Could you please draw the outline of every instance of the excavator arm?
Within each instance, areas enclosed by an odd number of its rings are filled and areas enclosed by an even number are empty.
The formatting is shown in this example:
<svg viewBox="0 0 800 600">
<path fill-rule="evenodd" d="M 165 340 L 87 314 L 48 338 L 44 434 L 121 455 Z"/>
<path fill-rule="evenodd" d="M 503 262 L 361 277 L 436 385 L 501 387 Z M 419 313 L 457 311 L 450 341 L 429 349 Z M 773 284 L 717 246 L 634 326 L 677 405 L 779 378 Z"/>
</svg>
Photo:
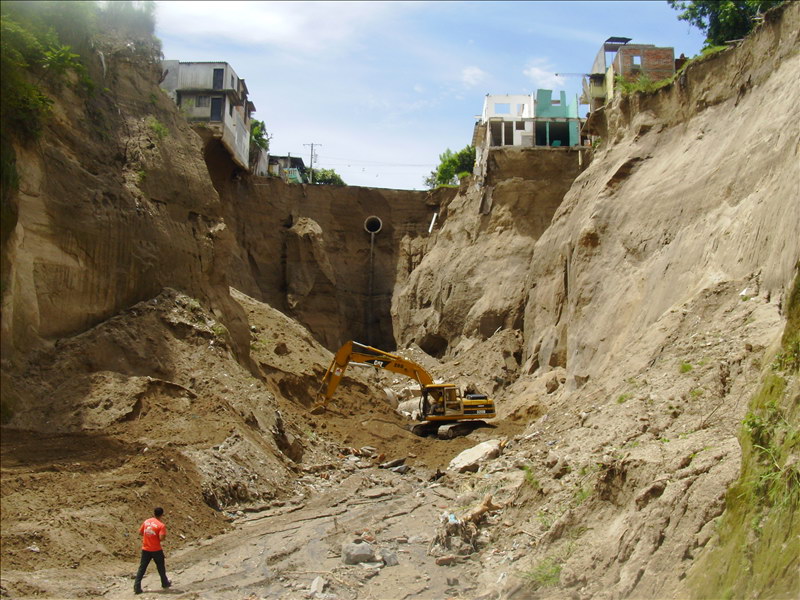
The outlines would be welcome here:
<svg viewBox="0 0 800 600">
<path fill-rule="evenodd" d="M 351 341 L 343 345 L 336 353 L 322 380 L 317 395 L 317 402 L 311 410 L 312 414 L 321 414 L 332 398 L 347 368 L 350 363 L 366 364 L 411 378 L 419 383 L 421 395 L 419 413 L 421 420 L 441 423 L 446 422 L 451 424 L 444 427 L 450 433 L 445 433 L 444 437 L 454 436 L 453 422 L 470 421 L 478 422 L 482 419 L 490 419 L 496 416 L 493 400 L 484 395 L 472 394 L 462 397 L 455 385 L 450 383 L 434 384 L 432 377 L 421 365 L 397 355 Z M 438 432 L 441 438 L 443 428 L 439 427 Z"/>
<path fill-rule="evenodd" d="M 352 363 L 372 365 L 377 368 L 386 370 L 403 375 L 415 380 L 424 388 L 432 384 L 433 380 L 432 376 L 420 365 L 403 357 L 352 341 L 343 345 L 337 352 L 322 379 L 321 385 L 317 395 L 317 403 L 311 412 L 321 412 L 333 396 L 349 364 Z"/>
</svg>

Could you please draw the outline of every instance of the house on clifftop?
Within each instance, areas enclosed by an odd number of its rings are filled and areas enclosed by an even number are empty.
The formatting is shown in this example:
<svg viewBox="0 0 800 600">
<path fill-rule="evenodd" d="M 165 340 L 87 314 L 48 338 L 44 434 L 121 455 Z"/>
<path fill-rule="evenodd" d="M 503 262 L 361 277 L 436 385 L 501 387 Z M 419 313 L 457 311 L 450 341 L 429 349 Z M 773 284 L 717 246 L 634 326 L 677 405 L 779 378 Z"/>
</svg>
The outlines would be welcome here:
<svg viewBox="0 0 800 600">
<path fill-rule="evenodd" d="M 553 91 L 545 89 L 538 89 L 535 95 L 486 95 L 480 121 L 476 125 L 472 143 L 476 148 L 479 146 L 568 147 L 580 145 L 580 134 L 581 120 L 578 115 L 578 101 L 576 96 L 574 103 L 568 103 L 565 92 L 560 92 L 558 99 L 553 99 Z"/>
<path fill-rule="evenodd" d="M 657 47 L 651 44 L 629 44 L 632 38 L 620 37 L 609 37 L 598 51 L 590 72 L 584 79 L 581 103 L 590 105 L 590 111 L 597 110 L 609 102 L 614 96 L 615 79 L 618 74 L 627 80 L 634 80 L 643 75 L 655 82 L 672 76 L 675 72 L 674 47 Z"/>
<path fill-rule="evenodd" d="M 212 137 L 219 140 L 237 165 L 243 169 L 249 169 L 250 127 L 251 116 L 256 110 L 254 104 L 248 100 L 248 90 L 244 79 L 239 78 L 227 62 L 183 62 L 175 60 L 162 61 L 163 77 L 160 87 L 168 93 L 188 120 L 195 124 L 203 124 L 205 129 L 210 132 Z M 200 131 L 201 135 L 207 131 Z"/>
</svg>

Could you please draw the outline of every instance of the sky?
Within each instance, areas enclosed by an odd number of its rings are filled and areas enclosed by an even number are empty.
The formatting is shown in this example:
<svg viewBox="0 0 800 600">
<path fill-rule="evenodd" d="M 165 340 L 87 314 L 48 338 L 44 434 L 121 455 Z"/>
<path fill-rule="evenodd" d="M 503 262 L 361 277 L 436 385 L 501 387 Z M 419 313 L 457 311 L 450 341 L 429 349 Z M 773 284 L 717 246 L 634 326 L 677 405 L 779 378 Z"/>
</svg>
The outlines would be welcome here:
<svg viewBox="0 0 800 600">
<path fill-rule="evenodd" d="M 156 30 L 166 60 L 227 62 L 246 83 L 256 110 L 254 117 L 266 123 L 271 154 L 301 156 L 308 167 L 313 142 L 316 168 L 332 168 L 350 185 L 405 189 L 425 189 L 424 179 L 439 164 L 439 155 L 448 148 L 456 152 L 471 143 L 474 126 L 486 94 L 530 94 L 540 88 L 566 91 L 569 99 L 579 93 L 580 73 L 587 73 L 601 44 L 610 36 L 632 37 L 633 42 L 675 47 L 675 54 L 690 57 L 701 51 L 704 35 L 678 18 L 666 1 L 575 2 L 454 2 L 362 2 L 158 1 Z"/>
</svg>

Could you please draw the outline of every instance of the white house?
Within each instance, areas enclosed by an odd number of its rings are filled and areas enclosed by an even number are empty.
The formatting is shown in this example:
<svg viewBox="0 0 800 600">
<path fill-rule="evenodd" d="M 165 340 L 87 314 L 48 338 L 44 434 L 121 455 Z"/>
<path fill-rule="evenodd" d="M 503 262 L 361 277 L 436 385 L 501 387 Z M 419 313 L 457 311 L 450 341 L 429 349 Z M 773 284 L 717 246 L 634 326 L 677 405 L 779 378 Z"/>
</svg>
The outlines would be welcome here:
<svg viewBox="0 0 800 600">
<path fill-rule="evenodd" d="M 207 124 L 229 152 L 235 163 L 244 169 L 249 169 L 250 122 L 251 116 L 256 110 L 254 104 L 248 100 L 248 91 L 244 79 L 240 79 L 227 62 L 183 62 L 175 60 L 161 61 L 164 74 L 160 87 L 168 92 L 189 121 Z"/>
<path fill-rule="evenodd" d="M 565 147 L 580 145 L 579 131 L 582 120 L 578 117 L 578 98 L 572 103 L 567 102 L 566 93 L 562 91 L 554 100 L 552 90 L 540 89 L 535 94 L 497 95 L 486 95 L 480 120 L 476 125 L 473 145 L 490 147 L 501 146 L 519 146 L 530 147 L 534 146 Z"/>
</svg>

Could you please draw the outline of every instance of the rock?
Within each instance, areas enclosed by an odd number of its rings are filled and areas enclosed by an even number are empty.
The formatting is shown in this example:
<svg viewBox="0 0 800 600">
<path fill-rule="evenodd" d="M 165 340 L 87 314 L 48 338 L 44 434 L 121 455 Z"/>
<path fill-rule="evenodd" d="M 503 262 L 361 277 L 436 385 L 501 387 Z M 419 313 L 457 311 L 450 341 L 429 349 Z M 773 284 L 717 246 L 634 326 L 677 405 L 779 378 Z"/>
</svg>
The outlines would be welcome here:
<svg viewBox="0 0 800 600">
<path fill-rule="evenodd" d="M 483 442 L 462 452 L 451 461 L 448 467 L 449 470 L 461 473 L 468 472 L 477 472 L 482 463 L 496 457 L 500 454 L 501 446 L 501 441 L 496 439 Z"/>
<path fill-rule="evenodd" d="M 376 487 L 378 488 L 373 488 L 363 491 L 362 495 L 367 498 L 377 498 L 394 494 L 395 491 L 394 488 L 388 487 Z"/>
<path fill-rule="evenodd" d="M 341 553 L 344 563 L 352 565 L 362 563 L 374 563 L 376 559 L 374 551 L 371 545 L 361 540 L 343 544 Z"/>
<path fill-rule="evenodd" d="M 559 479 L 565 475 L 569 472 L 569 464 L 564 458 L 560 458 L 557 462 L 551 469 L 551 474 L 555 479 Z"/>
<path fill-rule="evenodd" d="M 449 556 L 444 556 L 436 558 L 435 564 L 441 566 L 448 566 L 453 565 L 457 561 L 457 557 L 452 555 L 447 555 Z"/>
<path fill-rule="evenodd" d="M 383 562 L 387 567 L 395 566 L 399 565 L 399 561 L 397 555 L 394 551 L 388 550 L 382 550 L 381 554 Z"/>
<path fill-rule="evenodd" d="M 403 464 L 403 465 L 396 466 L 391 468 L 390 471 L 401 474 L 403 474 L 407 473 L 410 469 L 411 468 L 407 465 Z"/>
<path fill-rule="evenodd" d="M 545 466 L 551 469 L 556 466 L 560 459 L 560 457 L 554 452 L 550 451 L 547 456 L 545 460 Z"/>
<path fill-rule="evenodd" d="M 448 577 L 447 580 L 447 585 L 450 586 L 458 586 L 459 584 L 459 579 L 455 577 Z"/>
<path fill-rule="evenodd" d="M 312 582 L 310 587 L 309 592 L 314 595 L 322 593 L 327 583 L 321 576 L 317 576 Z"/>
<path fill-rule="evenodd" d="M 397 458 L 399 459 L 392 460 L 379 465 L 379 468 L 386 469 L 403 465 L 406 459 L 404 458 Z"/>
</svg>

